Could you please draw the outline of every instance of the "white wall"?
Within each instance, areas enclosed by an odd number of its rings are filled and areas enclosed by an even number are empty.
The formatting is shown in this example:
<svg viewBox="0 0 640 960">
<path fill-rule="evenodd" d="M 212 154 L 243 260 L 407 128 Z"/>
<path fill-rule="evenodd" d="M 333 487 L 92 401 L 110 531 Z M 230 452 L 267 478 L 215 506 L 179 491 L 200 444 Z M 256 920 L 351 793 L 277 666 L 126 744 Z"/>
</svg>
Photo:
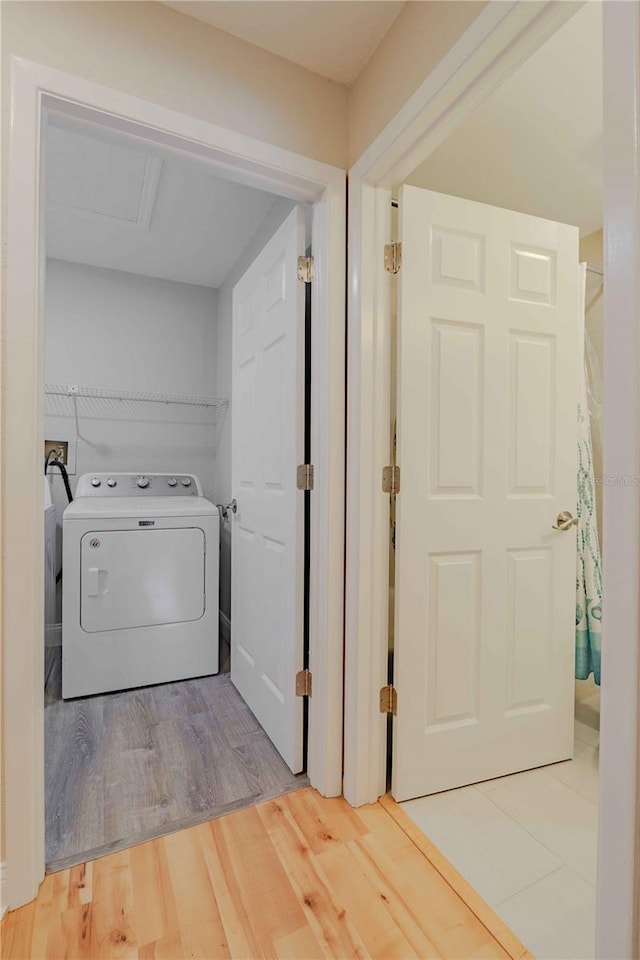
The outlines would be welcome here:
<svg viewBox="0 0 640 960">
<path fill-rule="evenodd" d="M 217 318 L 217 336 L 216 373 L 217 387 L 221 396 L 231 396 L 232 319 L 232 294 L 234 286 L 281 224 L 294 206 L 291 201 L 279 198 L 275 203 L 266 219 L 231 271 L 218 291 Z M 234 496 L 231 481 L 231 417 L 229 412 L 222 426 L 215 466 L 215 488 L 221 502 L 228 503 Z M 230 618 L 230 596 L 231 542 L 230 527 L 228 523 L 221 525 L 220 590 L 220 609 L 225 616 Z"/>
<path fill-rule="evenodd" d="M 30 59 L 282 147 L 342 167 L 346 167 L 348 88 L 157 2 L 75 2 L 16 0 L 0 4 L 2 23 L 2 95 L 9 98 L 9 72 L 11 55 Z M 6 99 L 2 110 L 8 128 L 9 117 Z"/>
<path fill-rule="evenodd" d="M 49 259 L 47 263 L 45 294 L 45 383 L 75 384 L 113 389 L 205 396 L 216 396 L 216 291 L 208 288 Z M 201 421 L 212 417 L 205 409 L 99 400 L 79 401 L 80 432 L 87 439 L 77 443 L 76 475 L 70 478 L 73 490 L 78 476 L 83 472 L 156 471 L 192 472 L 201 478 L 206 496 L 215 500 L 214 471 L 215 428 Z M 75 435 L 71 400 L 45 396 L 45 439 L 66 439 Z M 59 521 L 67 501 L 60 477 L 52 480 Z"/>
<path fill-rule="evenodd" d="M 485 8 L 487 0 L 457 0 L 450 2 L 420 0 L 416 2 L 408 1 L 349 91 L 349 159 L 351 166 L 355 162 L 450 50 L 460 37 Z"/>
</svg>

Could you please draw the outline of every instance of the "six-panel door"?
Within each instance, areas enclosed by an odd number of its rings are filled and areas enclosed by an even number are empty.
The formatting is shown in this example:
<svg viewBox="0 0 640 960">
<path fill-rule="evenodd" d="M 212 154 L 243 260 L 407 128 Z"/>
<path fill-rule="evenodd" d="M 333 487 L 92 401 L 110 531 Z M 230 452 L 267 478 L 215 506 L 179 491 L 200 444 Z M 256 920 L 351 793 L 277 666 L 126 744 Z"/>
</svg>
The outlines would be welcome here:
<svg viewBox="0 0 640 960">
<path fill-rule="evenodd" d="M 563 533 L 552 528 L 560 510 L 576 511 L 577 376 L 582 356 L 579 309 L 578 230 L 572 227 L 407 186 L 399 199 L 403 260 L 400 278 L 398 346 L 398 461 L 402 475 L 397 507 L 395 678 L 399 701 L 394 735 L 393 794 L 404 800 L 571 757 L 573 738 L 573 668 L 576 554 L 575 527 Z"/>
<path fill-rule="evenodd" d="M 303 766 L 303 701 L 295 695 L 296 673 L 302 668 L 303 640 L 304 529 L 303 496 L 296 488 L 296 468 L 304 460 L 304 284 L 297 279 L 297 259 L 304 254 L 304 218 L 302 208 L 295 208 L 236 285 L 233 292 L 232 431 L 232 488 L 238 511 L 232 518 L 231 653 L 231 679 L 292 771 L 299 772 Z"/>
</svg>

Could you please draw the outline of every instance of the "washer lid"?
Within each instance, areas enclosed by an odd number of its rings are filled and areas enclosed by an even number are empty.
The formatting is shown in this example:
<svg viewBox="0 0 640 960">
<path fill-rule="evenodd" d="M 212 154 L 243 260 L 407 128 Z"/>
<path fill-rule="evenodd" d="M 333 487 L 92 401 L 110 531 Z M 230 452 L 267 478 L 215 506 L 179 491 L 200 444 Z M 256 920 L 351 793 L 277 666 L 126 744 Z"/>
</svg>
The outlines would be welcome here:
<svg viewBox="0 0 640 960">
<path fill-rule="evenodd" d="M 81 497 L 73 501 L 64 511 L 63 520 L 79 519 L 129 517 L 179 517 L 219 515 L 217 507 L 205 498 L 191 496 L 189 497 L 145 497 L 144 499 L 136 497 L 103 498 L 99 497 Z"/>
</svg>

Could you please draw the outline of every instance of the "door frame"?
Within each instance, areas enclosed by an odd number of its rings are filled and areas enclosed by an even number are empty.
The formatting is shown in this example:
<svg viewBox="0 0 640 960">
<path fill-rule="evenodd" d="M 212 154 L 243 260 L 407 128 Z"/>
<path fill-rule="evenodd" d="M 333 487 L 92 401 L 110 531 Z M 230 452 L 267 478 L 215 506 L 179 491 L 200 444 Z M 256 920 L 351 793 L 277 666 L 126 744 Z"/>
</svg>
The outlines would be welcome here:
<svg viewBox="0 0 640 960">
<path fill-rule="evenodd" d="M 345 796 L 354 806 L 375 801 L 386 789 L 386 717 L 379 712 L 379 689 L 387 683 L 389 498 L 381 489 L 382 466 L 390 462 L 391 279 L 383 267 L 383 245 L 390 241 L 390 191 L 446 139 L 448 135 L 520 65 L 573 15 L 581 4 L 491 0 L 468 29 L 349 171 L 349 289 L 347 510 L 345 642 Z M 637 485 L 605 488 L 604 542 L 616 545 L 607 555 L 605 628 L 618 638 L 604 653 L 604 670 L 608 679 L 602 690 L 599 862 L 597 886 L 596 948 L 598 957 L 631 956 L 637 953 L 640 891 L 639 788 L 639 707 L 640 565 L 637 553 L 640 518 Z M 605 228 L 606 246 L 605 339 L 606 367 L 616 374 L 605 378 L 605 475 L 640 477 L 640 410 L 636 401 L 640 379 L 639 326 L 640 231 L 638 217 L 640 166 L 638 101 L 640 69 L 640 4 L 603 3 L 605 84 Z"/>
<path fill-rule="evenodd" d="M 342 764 L 344 488 L 345 281 L 346 171 L 35 62 L 11 59 L 11 117 L 9 154 L 3 414 L 3 539 L 6 561 L 2 572 L 4 645 L 3 698 L 5 825 L 4 904 L 14 909 L 34 898 L 44 874 L 44 851 L 43 566 L 44 533 L 42 509 L 41 455 L 43 431 L 43 287 L 44 271 L 42 153 L 43 110 L 47 105 L 85 119 L 97 119 L 113 129 L 140 136 L 197 159 L 227 178 L 313 205 L 312 244 L 316 267 L 311 300 L 313 312 L 311 445 L 314 452 L 315 484 L 311 505 L 310 662 L 315 684 L 309 706 L 308 773 L 311 783 L 326 797 L 342 794 Z"/>
</svg>

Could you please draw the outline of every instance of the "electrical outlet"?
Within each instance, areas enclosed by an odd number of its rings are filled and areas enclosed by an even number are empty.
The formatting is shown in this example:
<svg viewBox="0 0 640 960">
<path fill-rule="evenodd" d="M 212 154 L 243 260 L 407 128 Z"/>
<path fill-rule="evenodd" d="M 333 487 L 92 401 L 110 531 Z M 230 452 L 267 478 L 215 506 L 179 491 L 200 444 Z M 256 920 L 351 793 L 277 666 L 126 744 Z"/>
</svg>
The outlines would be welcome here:
<svg viewBox="0 0 640 960">
<path fill-rule="evenodd" d="M 77 440 L 68 434 L 68 438 L 63 440 L 46 440 L 44 444 L 44 458 L 51 449 L 58 457 L 65 466 L 68 474 L 72 476 L 76 474 L 76 466 Z M 60 472 L 57 468 L 53 467 L 47 471 L 50 476 L 59 476 Z M 60 436 L 57 430 L 54 434 Z"/>
<path fill-rule="evenodd" d="M 45 440 L 45 449 L 44 454 L 46 459 L 50 452 L 55 451 L 55 456 L 51 458 L 60 460 L 63 464 L 67 465 L 68 461 L 68 441 L 53 440 Z"/>
</svg>

